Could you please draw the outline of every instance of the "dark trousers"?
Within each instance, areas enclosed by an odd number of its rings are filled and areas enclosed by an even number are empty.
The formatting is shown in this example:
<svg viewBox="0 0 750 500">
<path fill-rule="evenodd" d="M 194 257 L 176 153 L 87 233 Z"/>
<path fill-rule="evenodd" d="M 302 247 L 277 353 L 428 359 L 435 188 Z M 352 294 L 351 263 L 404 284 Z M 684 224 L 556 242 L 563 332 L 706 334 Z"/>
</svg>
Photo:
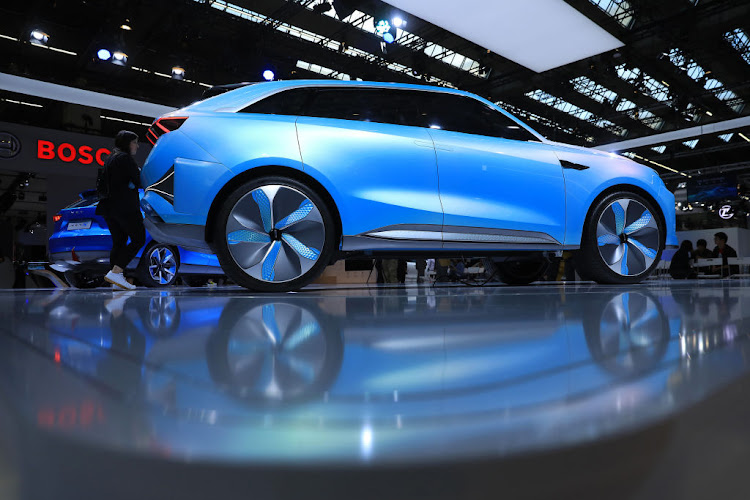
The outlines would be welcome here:
<svg viewBox="0 0 750 500">
<path fill-rule="evenodd" d="M 130 262 L 136 255 L 140 249 L 145 243 L 146 236 L 142 216 L 140 212 L 134 212 L 132 213 L 108 213 L 104 217 L 110 231 L 113 244 L 110 256 L 110 264 L 125 269 Z"/>
</svg>

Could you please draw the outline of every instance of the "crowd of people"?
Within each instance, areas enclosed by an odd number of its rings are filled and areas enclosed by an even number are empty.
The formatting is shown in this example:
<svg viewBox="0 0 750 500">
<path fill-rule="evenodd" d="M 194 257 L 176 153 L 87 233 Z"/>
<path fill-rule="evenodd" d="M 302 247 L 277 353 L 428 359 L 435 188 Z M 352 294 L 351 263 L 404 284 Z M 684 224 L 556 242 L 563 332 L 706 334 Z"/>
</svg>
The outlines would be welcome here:
<svg viewBox="0 0 750 500">
<path fill-rule="evenodd" d="M 723 232 L 717 232 L 714 236 L 714 251 L 708 250 L 706 239 L 699 239 L 694 250 L 691 240 L 684 240 L 671 259 L 669 270 L 670 275 L 676 279 L 692 279 L 697 277 L 699 272 L 706 274 L 716 274 L 723 277 L 739 273 L 738 265 L 729 265 L 728 259 L 738 256 L 736 250 L 727 244 L 728 236 Z M 722 258 L 722 265 L 701 266 L 701 260 L 709 258 Z"/>
</svg>

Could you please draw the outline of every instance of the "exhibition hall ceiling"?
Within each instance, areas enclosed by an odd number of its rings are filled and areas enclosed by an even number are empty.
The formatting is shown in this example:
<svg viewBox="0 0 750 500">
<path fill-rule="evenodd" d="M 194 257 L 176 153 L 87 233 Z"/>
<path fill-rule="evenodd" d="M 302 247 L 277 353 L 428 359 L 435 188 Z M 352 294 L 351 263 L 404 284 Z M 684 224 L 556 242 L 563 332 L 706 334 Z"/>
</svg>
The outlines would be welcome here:
<svg viewBox="0 0 750 500">
<path fill-rule="evenodd" d="M 670 175 L 710 168 L 744 169 L 750 149 L 750 129 L 742 119 L 750 115 L 750 4 L 745 0 L 541 0 L 524 1 L 370 0 L 81 0 L 34 0 L 0 3 L 0 72 L 171 107 L 183 106 L 199 98 L 207 86 L 264 79 L 328 78 L 407 82 L 449 86 L 474 92 L 505 107 L 552 140 L 619 150 Z M 48 113 L 46 102 L 7 89 L 0 92 L 0 111 L 7 120 L 38 124 L 64 119 L 64 112 Z M 147 122 L 153 117 L 108 113 L 115 119 Z"/>
</svg>

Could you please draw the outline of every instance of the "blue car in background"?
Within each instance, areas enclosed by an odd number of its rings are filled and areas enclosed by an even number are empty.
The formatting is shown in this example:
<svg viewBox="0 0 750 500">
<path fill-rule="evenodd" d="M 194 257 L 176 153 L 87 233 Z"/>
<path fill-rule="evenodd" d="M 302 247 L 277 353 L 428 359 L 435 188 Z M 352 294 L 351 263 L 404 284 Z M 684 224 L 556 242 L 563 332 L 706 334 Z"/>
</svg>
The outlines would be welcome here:
<svg viewBox="0 0 750 500">
<path fill-rule="evenodd" d="M 104 283 L 103 277 L 109 267 L 109 256 L 112 246 L 111 236 L 105 220 L 95 213 L 98 199 L 95 189 L 79 193 L 79 199 L 54 216 L 54 232 L 49 239 L 49 251 L 51 268 L 59 272 L 63 272 L 68 283 L 72 286 L 84 288 L 99 286 Z M 215 255 L 157 242 L 147 233 L 146 244 L 129 266 L 126 272 L 134 276 L 143 285 L 151 287 L 162 287 L 174 284 L 179 275 L 186 284 L 201 285 L 208 276 L 220 276 L 224 274 Z"/>
<path fill-rule="evenodd" d="M 215 251 L 226 274 L 237 283 L 252 290 L 275 292 L 294 290 L 309 284 L 334 260 L 359 255 L 495 256 L 499 263 L 499 278 L 509 284 L 529 284 L 545 273 L 548 254 L 565 250 L 579 250 L 577 270 L 581 276 L 602 283 L 639 283 L 656 268 L 664 247 L 676 245 L 675 200 L 655 170 L 615 154 L 549 141 L 493 103 L 473 94 L 449 88 L 389 83 L 299 80 L 252 84 L 219 94 L 156 119 L 146 136 L 154 146 L 141 172 L 146 227 L 157 240 Z"/>
</svg>

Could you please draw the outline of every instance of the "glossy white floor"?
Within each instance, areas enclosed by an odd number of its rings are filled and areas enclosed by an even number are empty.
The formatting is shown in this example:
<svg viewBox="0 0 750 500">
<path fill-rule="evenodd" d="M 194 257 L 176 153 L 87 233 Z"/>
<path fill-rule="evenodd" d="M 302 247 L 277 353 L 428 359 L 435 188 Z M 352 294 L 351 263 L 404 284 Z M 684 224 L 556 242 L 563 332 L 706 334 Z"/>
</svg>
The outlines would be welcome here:
<svg viewBox="0 0 750 500">
<path fill-rule="evenodd" d="M 701 498 L 700 475 L 679 483 L 651 477 L 656 469 L 679 471 L 671 437 L 683 423 L 727 404 L 735 417 L 750 410 L 746 401 L 730 391 L 747 384 L 750 348 L 750 290 L 742 280 L 716 281 L 657 281 L 632 287 L 550 284 L 527 287 L 320 287 L 283 295 L 257 295 L 238 288 L 114 291 L 106 290 L 13 290 L 0 292 L 0 446 L 0 498 L 207 498 L 298 498 L 306 496 L 361 498 L 460 498 L 537 497 L 648 498 Z M 733 428 L 720 413 L 688 432 L 679 445 L 691 447 L 697 433 L 718 432 L 746 464 L 750 454 L 746 427 Z M 729 463 L 715 479 L 734 470 Z M 533 482 L 543 472 L 550 481 Z"/>
</svg>

